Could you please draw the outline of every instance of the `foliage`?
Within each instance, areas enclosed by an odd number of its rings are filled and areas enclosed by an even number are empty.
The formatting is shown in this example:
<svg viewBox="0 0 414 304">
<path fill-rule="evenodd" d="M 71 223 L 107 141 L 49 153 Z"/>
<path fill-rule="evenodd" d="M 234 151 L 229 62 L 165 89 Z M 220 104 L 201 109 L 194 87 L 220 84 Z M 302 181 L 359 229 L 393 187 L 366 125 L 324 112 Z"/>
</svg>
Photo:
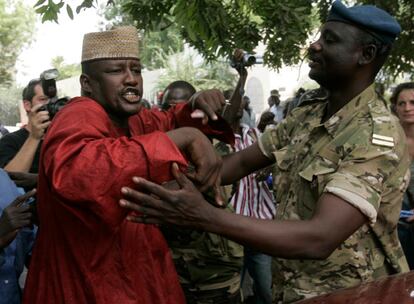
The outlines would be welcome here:
<svg viewBox="0 0 414 304">
<path fill-rule="evenodd" d="M 0 105 L 1 103 L 0 112 L 0 123 L 13 126 L 20 121 L 19 108 L 19 102 L 21 101 L 21 97 L 22 89 L 14 86 L 0 86 Z"/>
<path fill-rule="evenodd" d="M 15 71 L 14 67 L 23 47 L 29 44 L 33 38 L 32 36 L 35 22 L 35 16 L 31 8 L 24 5 L 23 1 L 15 0 L 0 0 L 0 84 L 5 85 L 10 85 L 14 75 Z"/>
<path fill-rule="evenodd" d="M 36 13 L 42 15 L 42 22 L 49 21 L 53 21 L 58 23 L 58 15 L 64 6 L 68 15 L 72 20 L 74 17 L 72 6 L 68 4 L 65 5 L 65 1 L 59 1 L 56 3 L 52 0 L 39 0 L 34 6 L 36 9 Z M 90 8 L 94 6 L 94 2 L 98 2 L 95 0 L 83 0 L 81 4 L 76 7 L 76 13 L 79 14 L 81 10 Z M 108 1 L 109 4 L 113 1 Z"/>
<path fill-rule="evenodd" d="M 64 62 L 64 58 L 62 56 L 59 56 L 52 58 L 51 62 L 53 67 L 56 68 L 59 72 L 59 76 L 56 80 L 61 80 L 75 76 L 80 75 L 81 73 L 81 68 L 80 64 L 67 64 Z"/>
<path fill-rule="evenodd" d="M 231 70 L 229 65 L 227 62 L 219 61 L 212 63 L 207 63 L 203 61 L 197 64 L 197 59 L 195 54 L 190 52 L 184 52 L 173 55 L 169 59 L 165 58 L 163 65 L 166 67 L 163 73 L 160 77 L 157 84 L 157 90 L 163 90 L 170 83 L 177 80 L 183 80 L 189 82 L 198 90 L 214 88 L 223 90 L 235 87 L 236 75 Z"/>
<path fill-rule="evenodd" d="M 302 60 L 308 40 L 317 27 L 315 20 L 325 20 L 329 7 L 334 0 L 281 0 L 275 1 L 259 0 L 121 0 L 122 13 L 127 13 L 134 22 L 137 27 L 146 31 L 159 31 L 171 27 L 173 23 L 179 30 L 181 37 L 208 60 L 213 60 L 225 56 L 229 56 L 236 47 L 244 49 L 250 52 L 262 41 L 266 46 L 264 57 L 265 63 L 272 68 L 279 68 L 284 64 L 295 64 Z M 395 76 L 403 72 L 411 73 L 411 67 L 414 62 L 413 21 L 414 1 L 410 0 L 351 0 L 343 2 L 350 4 L 357 3 L 365 3 L 374 4 L 385 9 L 397 18 L 405 31 L 397 41 L 390 58 L 387 62 L 386 71 Z M 81 9 L 92 6 L 97 0 L 84 0 L 81 5 Z M 65 1 L 61 1 L 54 5 L 53 11 L 58 11 Z M 49 14 L 45 20 L 56 20 L 57 14 L 53 15 Z M 107 5 L 120 1 L 106 1 Z M 46 15 L 43 13 L 44 20 Z"/>
<path fill-rule="evenodd" d="M 173 25 L 161 30 L 141 30 L 140 32 L 141 36 L 139 50 L 140 48 L 140 57 L 144 67 L 149 70 L 157 69 L 163 67 L 164 57 L 183 51 L 184 44 L 177 27 Z M 107 28 L 122 25 L 132 25 L 137 26 L 137 24 L 128 13 L 124 12 L 123 5 L 128 1 L 124 0 L 120 0 L 115 3 L 100 10 L 100 14 L 104 16 L 107 23 L 105 27 Z"/>
</svg>

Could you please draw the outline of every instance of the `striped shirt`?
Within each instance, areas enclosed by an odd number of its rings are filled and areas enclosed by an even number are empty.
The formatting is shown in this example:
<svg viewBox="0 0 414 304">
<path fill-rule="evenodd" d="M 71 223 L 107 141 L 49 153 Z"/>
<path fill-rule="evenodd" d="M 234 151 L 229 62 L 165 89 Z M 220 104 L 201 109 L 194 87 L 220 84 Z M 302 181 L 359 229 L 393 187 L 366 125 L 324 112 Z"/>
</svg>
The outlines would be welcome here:
<svg viewBox="0 0 414 304">
<path fill-rule="evenodd" d="M 229 202 L 233 207 L 236 213 L 242 215 L 262 219 L 273 219 L 276 211 L 273 195 L 270 191 L 265 181 L 257 181 L 255 172 L 240 180 L 236 191 Z M 249 128 L 247 125 L 241 124 L 242 130 L 242 135 L 235 134 L 235 144 L 234 148 L 236 152 L 244 149 L 253 144 L 261 134 L 257 128 Z"/>
</svg>

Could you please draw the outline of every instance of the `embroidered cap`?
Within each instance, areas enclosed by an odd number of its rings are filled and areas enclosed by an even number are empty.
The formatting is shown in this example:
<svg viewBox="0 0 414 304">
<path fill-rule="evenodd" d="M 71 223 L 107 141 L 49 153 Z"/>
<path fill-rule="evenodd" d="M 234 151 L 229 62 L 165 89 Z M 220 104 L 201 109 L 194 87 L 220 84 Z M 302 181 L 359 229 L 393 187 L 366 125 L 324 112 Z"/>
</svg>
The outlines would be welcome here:
<svg viewBox="0 0 414 304">
<path fill-rule="evenodd" d="M 354 25 L 368 32 L 379 39 L 383 42 L 388 44 L 393 42 L 400 33 L 401 31 L 401 27 L 394 17 L 385 11 L 373 5 L 360 5 L 351 7 L 347 7 L 339 0 L 338 0 L 333 3 L 330 11 L 328 15 L 327 21 L 338 21 Z"/>
<path fill-rule="evenodd" d="M 139 59 L 139 55 L 138 44 L 139 46 L 138 32 L 136 28 L 132 26 L 124 26 L 101 32 L 92 32 L 84 35 L 81 62 L 83 62 L 100 59 L 132 58 Z"/>
</svg>

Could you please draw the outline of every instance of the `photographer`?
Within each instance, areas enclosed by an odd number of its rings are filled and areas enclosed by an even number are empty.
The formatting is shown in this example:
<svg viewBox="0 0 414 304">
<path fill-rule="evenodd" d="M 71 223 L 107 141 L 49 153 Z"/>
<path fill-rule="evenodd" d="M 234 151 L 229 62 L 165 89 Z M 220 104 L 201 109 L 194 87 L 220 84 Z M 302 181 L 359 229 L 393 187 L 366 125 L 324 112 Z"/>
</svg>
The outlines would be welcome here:
<svg viewBox="0 0 414 304">
<path fill-rule="evenodd" d="M 40 79 L 35 79 L 30 81 L 23 91 L 23 104 L 28 116 L 28 124 L 19 130 L 6 135 L 0 139 L 0 166 L 8 171 L 24 172 L 37 173 L 39 160 L 41 141 L 44 135 L 46 129 L 50 123 L 49 113 L 45 110 L 39 110 L 42 106 L 48 103 L 49 99 L 44 93 Z"/>
<path fill-rule="evenodd" d="M 47 128 L 54 116 L 67 102 L 69 98 L 66 97 L 58 99 L 56 85 L 56 79 L 59 74 L 55 68 L 42 72 L 39 79 L 32 79 L 23 91 L 23 104 L 28 116 L 28 124 L 19 130 L 1 138 L 0 143 L 0 167 L 8 171 L 26 173 L 30 172 L 36 174 L 38 173 L 40 150 L 41 143 Z"/>
</svg>

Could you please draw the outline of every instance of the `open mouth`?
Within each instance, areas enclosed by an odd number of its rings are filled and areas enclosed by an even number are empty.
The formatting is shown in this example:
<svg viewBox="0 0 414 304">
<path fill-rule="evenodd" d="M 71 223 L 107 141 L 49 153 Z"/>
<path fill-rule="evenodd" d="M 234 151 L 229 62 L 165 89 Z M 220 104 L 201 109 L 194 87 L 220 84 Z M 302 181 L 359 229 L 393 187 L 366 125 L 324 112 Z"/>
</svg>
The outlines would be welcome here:
<svg viewBox="0 0 414 304">
<path fill-rule="evenodd" d="M 321 63 L 318 59 L 314 58 L 308 58 L 309 60 L 309 66 L 312 67 L 319 65 L 321 65 Z"/>
<path fill-rule="evenodd" d="M 127 102 L 132 103 L 139 103 L 141 99 L 141 96 L 140 91 L 134 88 L 126 88 L 128 89 L 123 90 L 121 94 L 122 98 L 126 100 Z"/>
</svg>

